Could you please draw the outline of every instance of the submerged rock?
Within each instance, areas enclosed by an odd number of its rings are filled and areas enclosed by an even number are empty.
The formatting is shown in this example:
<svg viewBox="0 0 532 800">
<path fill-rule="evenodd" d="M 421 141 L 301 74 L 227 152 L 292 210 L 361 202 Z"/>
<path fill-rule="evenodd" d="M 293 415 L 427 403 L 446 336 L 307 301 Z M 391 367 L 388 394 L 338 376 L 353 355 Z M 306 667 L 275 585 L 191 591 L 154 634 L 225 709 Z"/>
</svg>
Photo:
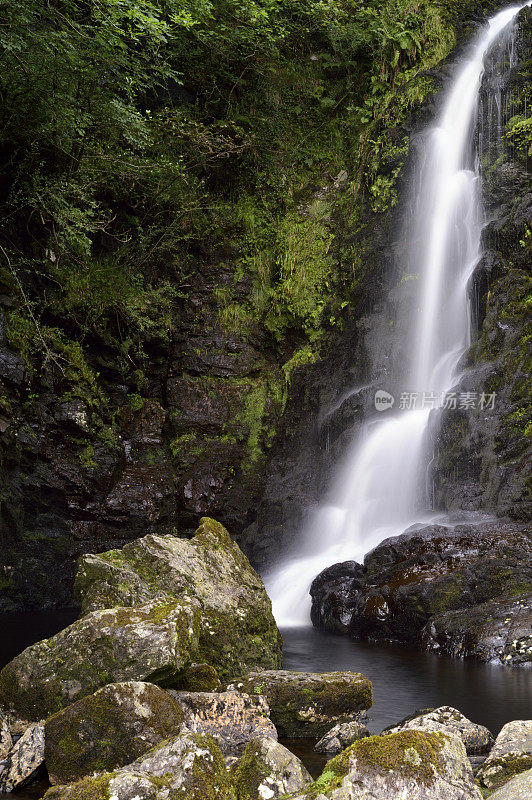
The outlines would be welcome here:
<svg viewBox="0 0 532 800">
<path fill-rule="evenodd" d="M 314 748 L 315 751 L 333 755 L 340 752 L 356 741 L 370 735 L 370 733 L 366 726 L 357 721 L 351 721 L 336 725 L 323 736 L 318 742 Z"/>
<path fill-rule="evenodd" d="M 38 777 L 44 770 L 44 756 L 45 744 L 44 727 L 40 723 L 29 726 L 20 738 L 13 746 L 7 757 L 6 766 L 0 777 L 0 792 L 10 793 L 23 787 Z"/>
<path fill-rule="evenodd" d="M 271 800 L 295 792 L 299 792 L 312 782 L 312 778 L 300 760 L 286 748 L 271 738 L 257 738 L 248 744 L 240 761 L 233 770 L 232 781 L 236 794 L 237 800 Z"/>
<path fill-rule="evenodd" d="M 481 766 L 477 773 L 477 778 L 484 787 L 492 790 L 500 786 L 515 775 L 532 768 L 532 720 L 516 720 L 506 724 L 502 729 L 496 739 L 494 745 L 487 758 Z"/>
<path fill-rule="evenodd" d="M 269 706 L 262 696 L 253 696 L 231 691 L 219 693 L 177 692 L 170 690 L 172 695 L 180 705 L 184 714 L 184 724 L 189 731 L 200 734 L 208 734 L 216 740 L 224 756 L 229 757 L 240 756 L 249 742 L 258 737 L 277 740 L 277 731 L 269 716 Z"/>
<path fill-rule="evenodd" d="M 490 800 L 529 800 L 532 796 L 532 768 L 514 777 L 493 793 L 489 795 Z"/>
<path fill-rule="evenodd" d="M 494 741 L 492 734 L 486 727 L 472 722 L 463 715 L 458 710 L 448 706 L 443 706 L 438 708 L 421 711 L 404 719 L 395 726 L 386 729 L 386 733 L 396 732 L 400 730 L 413 729 L 454 733 L 461 739 L 469 755 L 481 755 L 488 752 Z"/>
<path fill-rule="evenodd" d="M 471 767 L 464 746 L 457 736 L 441 733 L 410 730 L 390 734 L 365 738 L 356 742 L 335 758 L 328 762 L 321 776 L 310 788 L 310 792 L 297 795 L 297 800 L 307 800 L 318 797 L 325 797 L 329 800 L 387 800 L 405 798 L 411 800 L 481 800 L 482 796 L 475 783 Z"/>
<path fill-rule="evenodd" d="M 96 772 L 108 771 L 124 766 L 142 755 L 159 742 L 179 733 L 183 719 L 181 707 L 162 689 L 150 683 L 132 681 L 107 685 L 95 693 L 78 701 L 47 720 L 45 726 L 45 760 L 51 784 L 69 783 Z"/>
<path fill-rule="evenodd" d="M 372 706 L 372 684 L 363 674 L 348 671 L 319 673 L 301 672 L 294 672 L 283 670 L 268 670 L 250 673 L 231 684 L 227 689 L 243 691 L 251 695 L 264 695 L 270 708 L 272 719 L 280 735 L 291 738 L 321 737 L 336 723 L 349 721 L 359 712 L 366 710 Z"/>
<path fill-rule="evenodd" d="M 118 605 L 135 606 L 157 598 L 174 599 L 193 597 L 201 605 L 201 621 L 198 655 L 200 660 L 215 667 L 221 677 L 229 678 L 249 668 L 275 668 L 281 664 L 281 639 L 272 614 L 270 602 L 261 579 L 223 526 L 211 519 L 203 518 L 192 540 L 181 539 L 170 535 L 164 536 L 150 535 L 128 544 L 121 550 L 81 557 L 75 592 L 81 600 L 83 613 Z"/>
<path fill-rule="evenodd" d="M 165 684 L 177 681 L 187 665 L 191 663 L 198 644 L 199 614 L 196 600 L 167 600 L 153 601 L 137 608 L 117 608 L 91 612 L 56 635 L 29 647 L 7 665 L 0 673 L 0 706 L 22 719 L 37 720 L 45 718 L 111 682 L 135 680 L 146 680 L 153 683 Z"/>
<path fill-rule="evenodd" d="M 229 777 L 219 749 L 211 737 L 187 733 L 170 740 L 155 748 L 146 755 L 120 770 L 83 779 L 77 783 L 53 787 L 44 795 L 47 800 L 134 800 L 223 800 L 235 800 L 229 781 Z"/>
</svg>

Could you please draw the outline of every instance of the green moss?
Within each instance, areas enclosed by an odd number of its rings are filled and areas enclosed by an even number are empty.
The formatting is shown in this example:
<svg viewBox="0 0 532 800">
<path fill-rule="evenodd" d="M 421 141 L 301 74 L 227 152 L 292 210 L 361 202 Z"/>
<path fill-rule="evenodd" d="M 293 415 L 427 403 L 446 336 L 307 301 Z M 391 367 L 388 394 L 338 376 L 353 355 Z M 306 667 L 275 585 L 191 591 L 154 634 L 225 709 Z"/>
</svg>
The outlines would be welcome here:
<svg viewBox="0 0 532 800">
<path fill-rule="evenodd" d="M 110 796 L 109 789 L 109 785 L 115 773 L 92 777 L 88 777 L 83 779 L 77 783 L 66 788 L 61 786 L 51 787 L 44 796 L 47 800 L 109 800 Z"/>
<path fill-rule="evenodd" d="M 247 746 L 240 760 L 233 771 L 231 780 L 235 791 L 237 800 L 255 800 L 259 795 L 259 787 L 264 779 L 271 774 L 271 767 L 268 763 L 264 761 L 260 754 L 261 746 L 260 742 L 255 742 L 251 741 Z"/>
<path fill-rule="evenodd" d="M 498 758 L 488 765 L 482 765 L 478 776 L 481 787 L 494 791 L 510 780 L 514 776 L 519 774 L 532 768 L 532 755 L 528 753 L 518 754 L 514 753 Z"/>
</svg>

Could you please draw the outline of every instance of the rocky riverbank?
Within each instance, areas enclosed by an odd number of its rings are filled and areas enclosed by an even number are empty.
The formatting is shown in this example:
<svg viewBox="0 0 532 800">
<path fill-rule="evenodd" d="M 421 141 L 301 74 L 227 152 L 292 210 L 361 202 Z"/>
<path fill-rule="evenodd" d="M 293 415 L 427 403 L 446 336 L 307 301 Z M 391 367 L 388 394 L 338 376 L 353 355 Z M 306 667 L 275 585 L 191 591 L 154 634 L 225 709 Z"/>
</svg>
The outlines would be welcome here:
<svg viewBox="0 0 532 800">
<path fill-rule="evenodd" d="M 371 682 L 359 672 L 293 672 L 280 669 L 280 639 L 262 581 L 224 528 L 213 520 L 203 519 L 192 541 L 151 534 L 118 550 L 81 559 L 76 585 L 82 607 L 81 618 L 52 638 L 30 646 L 0 672 L 0 791 L 10 793 L 47 776 L 46 800 L 253 800 L 284 798 L 303 800 L 388 800 L 392 797 L 436 798 L 514 800 L 524 799 L 532 781 L 532 721 L 515 721 L 505 726 L 494 743 L 491 733 L 448 706 L 416 713 L 373 737 L 362 722 L 373 701 Z M 278 741 L 278 736 L 313 739 L 317 750 L 330 758 L 320 775 L 312 777 L 298 757 Z"/>
</svg>

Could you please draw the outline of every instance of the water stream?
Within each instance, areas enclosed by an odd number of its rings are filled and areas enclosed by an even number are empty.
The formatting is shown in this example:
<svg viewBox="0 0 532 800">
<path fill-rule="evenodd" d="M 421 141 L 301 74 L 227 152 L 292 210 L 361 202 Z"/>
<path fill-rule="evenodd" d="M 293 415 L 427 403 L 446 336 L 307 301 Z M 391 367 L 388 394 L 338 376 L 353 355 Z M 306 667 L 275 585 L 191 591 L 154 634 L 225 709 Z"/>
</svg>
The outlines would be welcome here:
<svg viewBox="0 0 532 800">
<path fill-rule="evenodd" d="M 413 213 L 405 235 L 409 262 L 401 266 L 404 275 L 416 276 L 418 310 L 411 332 L 409 367 L 401 378 L 401 399 L 396 397 L 394 407 L 370 419 L 359 433 L 330 494 L 318 508 L 306 529 L 302 531 L 291 555 L 264 577 L 278 623 L 284 626 L 310 625 L 309 586 L 315 576 L 329 565 L 345 560 L 362 560 L 364 555 L 387 537 L 400 534 L 413 523 L 429 521 L 433 516 L 423 488 L 428 458 L 425 445 L 430 410 L 445 402 L 458 380 L 458 362 L 471 342 L 471 320 L 468 284 L 481 255 L 482 211 L 480 171 L 475 145 L 475 133 L 480 89 L 486 56 L 495 44 L 510 43 L 514 34 L 514 19 L 521 8 L 532 5 L 532 1 L 508 8 L 494 16 L 476 38 L 466 56 L 455 71 L 439 117 L 424 137 L 412 192 Z"/>
</svg>

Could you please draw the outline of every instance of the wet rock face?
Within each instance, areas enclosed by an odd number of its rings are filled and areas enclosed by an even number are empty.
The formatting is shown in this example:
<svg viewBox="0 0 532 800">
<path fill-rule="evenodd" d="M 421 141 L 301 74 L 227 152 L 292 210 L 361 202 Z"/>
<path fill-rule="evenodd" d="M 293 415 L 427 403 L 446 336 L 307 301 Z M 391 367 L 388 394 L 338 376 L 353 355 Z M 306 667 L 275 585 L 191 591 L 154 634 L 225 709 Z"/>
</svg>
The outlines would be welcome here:
<svg viewBox="0 0 532 800">
<path fill-rule="evenodd" d="M 401 730 L 413 729 L 448 733 L 456 735 L 461 739 L 469 755 L 482 755 L 488 752 L 492 745 L 494 740 L 489 730 L 483 726 L 473 723 L 463 715 L 458 710 L 448 706 L 443 706 L 438 708 L 417 713 L 399 723 L 395 726 L 387 729 L 387 733 L 392 733 Z"/>
<path fill-rule="evenodd" d="M 45 726 L 45 757 L 48 774 L 52 784 L 70 783 L 97 772 L 109 771 L 124 766 L 142 755 L 162 741 L 179 733 L 183 719 L 182 709 L 165 691 L 152 684 L 132 681 L 108 685 L 95 693 L 76 702 L 47 720 Z"/>
<path fill-rule="evenodd" d="M 37 720 L 45 718 L 111 682 L 136 680 L 163 683 L 177 681 L 197 651 L 200 616 L 197 604 L 193 602 L 167 602 L 154 601 L 134 608 L 119 607 L 91 612 L 53 637 L 31 646 L 9 663 L 0 673 L 0 706 L 21 720 Z"/>
<path fill-rule="evenodd" d="M 232 778 L 237 800 L 273 800 L 302 790 L 312 782 L 311 776 L 298 758 L 282 745 L 270 738 L 255 738 L 247 747 L 240 761 L 233 771 Z"/>
<path fill-rule="evenodd" d="M 493 790 L 505 783 L 514 776 L 532 768 L 532 720 L 515 720 L 505 725 L 497 737 L 495 743 L 486 760 L 481 766 L 477 774 L 477 778 L 482 786 L 488 789 Z"/>
<path fill-rule="evenodd" d="M 252 696 L 232 691 L 216 693 L 171 691 L 172 696 L 182 709 L 184 717 L 184 725 L 190 732 L 212 736 L 217 742 L 224 757 L 240 756 L 250 741 L 257 738 L 269 738 L 277 741 L 277 732 L 269 716 L 270 711 L 267 703 L 262 696 Z"/>
<path fill-rule="evenodd" d="M 252 695 L 263 695 L 270 706 L 271 717 L 280 735 L 291 738 L 321 737 L 336 723 L 352 720 L 358 713 L 372 707 L 372 683 L 360 673 L 346 672 L 310 673 L 279 670 L 266 670 L 250 673 L 236 680 L 228 689 L 242 691 Z"/>
<path fill-rule="evenodd" d="M 271 604 L 261 579 L 223 526 L 211 519 L 203 518 L 195 535 L 190 541 L 170 536 L 148 536 L 127 545 L 122 550 L 82 557 L 76 583 L 76 592 L 81 602 L 83 613 L 117 605 L 134 606 L 153 598 L 164 598 L 169 602 L 182 598 L 192 598 L 201 608 L 198 657 L 215 668 L 219 675 L 227 679 L 250 667 L 276 668 L 281 662 L 281 640 L 271 610 Z"/>
<path fill-rule="evenodd" d="M 170 797 L 174 800 L 235 800 L 230 786 L 228 774 L 218 747 L 210 737 L 186 733 L 170 740 L 120 770 L 83 779 L 78 783 L 53 787 L 45 794 L 46 800 L 106 800 L 110 797 L 120 800 L 166 800 Z"/>
<path fill-rule="evenodd" d="M 353 567 L 351 562 L 336 565 L 320 574 L 312 584 L 313 622 L 326 630 L 343 631 L 356 638 L 389 639 L 412 643 L 454 656 L 465 656 L 512 665 L 527 663 L 532 659 L 531 621 L 532 561 L 532 539 L 529 526 L 480 518 L 476 524 L 460 524 L 452 528 L 434 525 L 412 530 L 382 543 L 366 556 L 363 566 Z"/>
<path fill-rule="evenodd" d="M 335 758 L 328 762 L 320 778 L 310 787 L 316 791 L 297 795 L 297 800 L 309 800 L 321 791 L 320 797 L 325 797 L 329 800 L 389 800 L 393 798 L 410 798 L 414 800 L 469 800 L 481 800 L 482 795 L 475 783 L 471 767 L 464 746 L 458 737 L 449 734 L 410 730 L 381 736 L 372 736 L 356 742 Z"/>
</svg>

